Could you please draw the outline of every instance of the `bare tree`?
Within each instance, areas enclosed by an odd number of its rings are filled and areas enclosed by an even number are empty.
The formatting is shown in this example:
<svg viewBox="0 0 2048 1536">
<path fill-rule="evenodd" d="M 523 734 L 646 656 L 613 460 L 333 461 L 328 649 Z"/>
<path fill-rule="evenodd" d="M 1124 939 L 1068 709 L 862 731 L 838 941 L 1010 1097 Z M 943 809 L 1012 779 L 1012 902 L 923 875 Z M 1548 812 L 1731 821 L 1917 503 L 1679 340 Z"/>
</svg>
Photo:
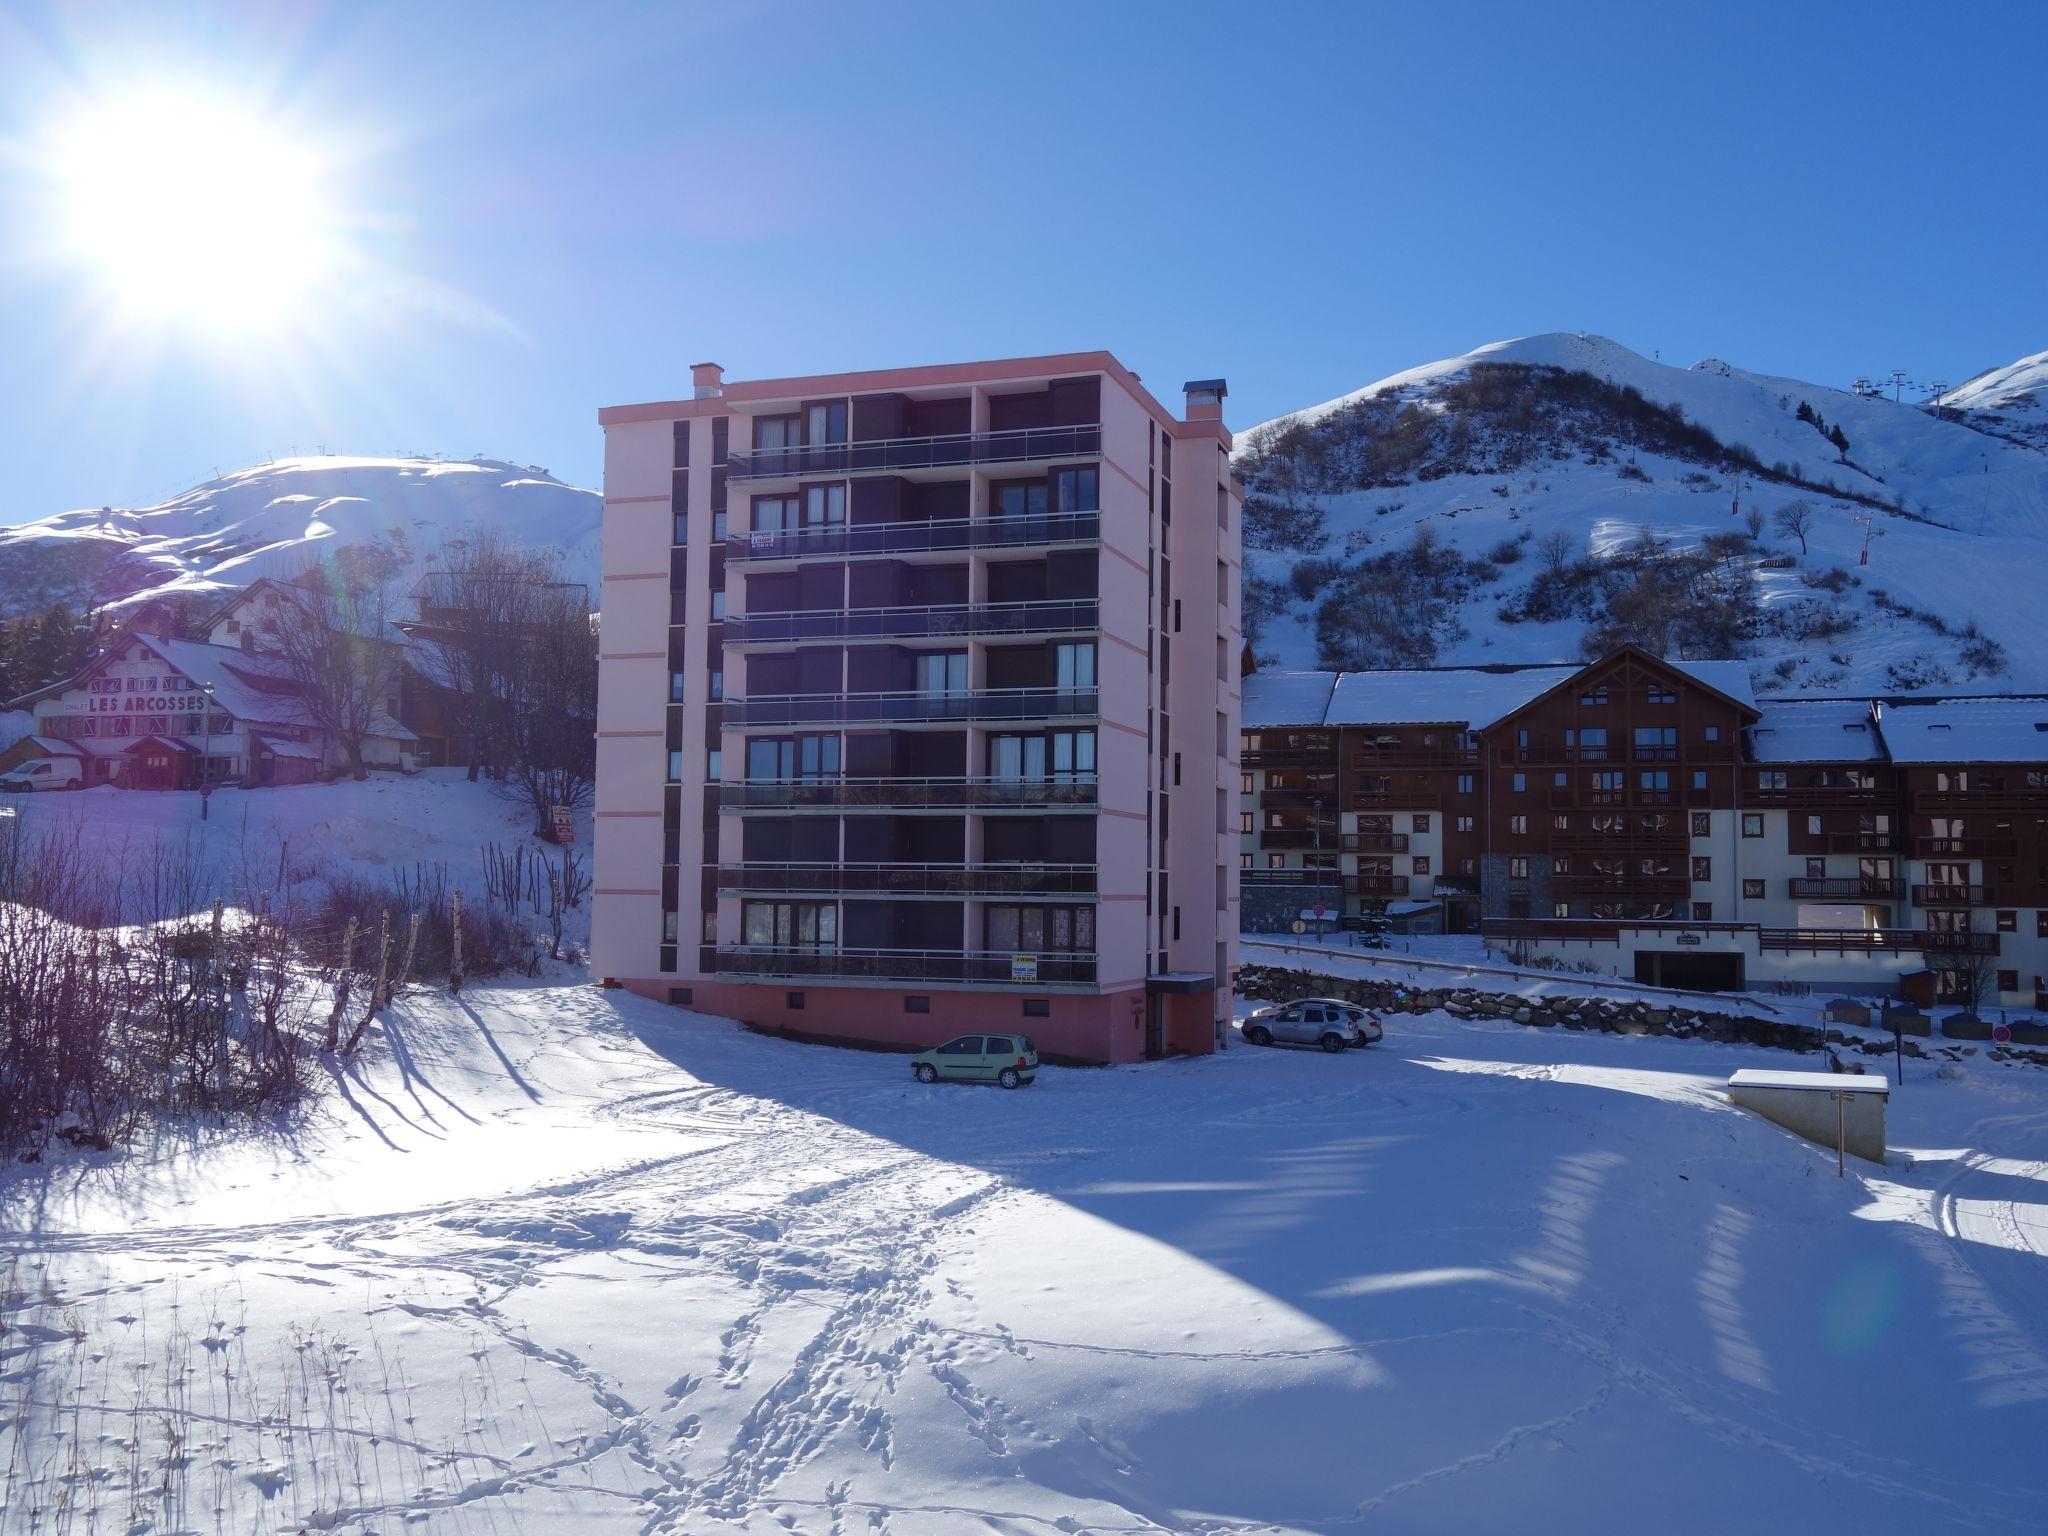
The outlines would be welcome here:
<svg viewBox="0 0 2048 1536">
<path fill-rule="evenodd" d="M 1981 1002 L 1994 993 L 1998 958 L 1995 954 L 1972 948 L 1937 950 L 1926 956 L 1945 984 L 1940 990 L 1948 999 L 1960 1003 L 1966 1013 L 1975 1015 Z"/>
<path fill-rule="evenodd" d="M 1766 525 L 1765 515 L 1760 508 L 1753 506 L 1743 516 L 1745 527 L 1752 543 L 1760 542 Z"/>
<path fill-rule="evenodd" d="M 1813 502 L 1803 497 L 1789 502 L 1778 508 L 1772 516 L 1772 525 L 1775 531 L 1784 537 L 1797 539 L 1802 557 L 1808 553 L 1808 535 L 1814 525 L 1816 509 Z"/>
<path fill-rule="evenodd" d="M 1578 548 L 1578 541 L 1568 529 L 1558 528 L 1544 533 L 1536 542 L 1536 550 L 1545 570 L 1554 575 L 1561 575 L 1569 568 Z"/>
<path fill-rule="evenodd" d="M 306 722 L 330 734 L 345 753 L 352 779 L 366 779 L 364 749 L 367 738 L 389 728 L 388 704 L 399 679 L 401 658 L 390 623 L 393 616 L 390 581 L 381 573 L 333 562 L 313 561 L 285 585 L 269 647 L 296 688 Z"/>
</svg>

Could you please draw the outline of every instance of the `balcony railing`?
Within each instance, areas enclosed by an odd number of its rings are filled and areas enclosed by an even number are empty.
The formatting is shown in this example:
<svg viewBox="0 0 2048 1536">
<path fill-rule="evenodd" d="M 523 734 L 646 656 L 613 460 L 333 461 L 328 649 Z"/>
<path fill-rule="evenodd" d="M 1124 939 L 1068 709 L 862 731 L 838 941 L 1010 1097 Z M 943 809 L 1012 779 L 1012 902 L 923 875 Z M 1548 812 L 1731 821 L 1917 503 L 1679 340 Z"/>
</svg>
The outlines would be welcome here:
<svg viewBox="0 0 2048 1536">
<path fill-rule="evenodd" d="M 799 475 L 880 472 L 963 465 L 995 464 L 1092 456 L 1101 452 L 1101 425 L 1097 423 L 1015 429 L 982 433 L 959 433 L 729 452 L 727 482 Z"/>
<path fill-rule="evenodd" d="M 717 786 L 721 809 L 816 807 L 959 808 L 995 809 L 1096 806 L 1099 798 L 1098 780 L 1092 775 L 1058 780 L 1031 780 L 984 777 L 865 777 L 727 782 Z"/>
<path fill-rule="evenodd" d="M 827 556 L 879 555 L 1092 542 L 1100 538 L 1100 512 L 1094 510 L 1035 516 L 919 519 L 871 523 L 834 523 L 776 530 L 758 530 L 729 535 L 725 544 L 727 563 Z"/>
<path fill-rule="evenodd" d="M 1333 820 L 1318 833 L 1315 828 L 1261 828 L 1255 835 L 1260 846 L 1277 850 L 1322 850 L 1334 853 L 1338 851 L 1340 835 Z"/>
<path fill-rule="evenodd" d="M 1914 840 L 1917 856 L 1923 858 L 2011 858 L 2017 854 L 2017 840 L 2009 837 L 1947 836 L 1919 835 Z"/>
<path fill-rule="evenodd" d="M 1354 749 L 1351 760 L 1354 768 L 1365 772 L 1410 769 L 1476 767 L 1480 759 L 1478 748 L 1454 748 L 1366 744 Z"/>
<path fill-rule="evenodd" d="M 1896 851 L 1900 845 L 1897 831 L 1850 832 L 1826 831 L 1819 834 L 1804 833 L 1794 828 L 1789 840 L 1792 851 L 1798 852 L 1816 843 L 1827 852 L 1838 853 Z"/>
<path fill-rule="evenodd" d="M 1006 952 L 867 949 L 814 950 L 758 946 L 732 946 L 716 951 L 716 968 L 719 973 L 788 978 L 823 978 L 896 982 L 951 981 L 1040 987 L 1091 986 L 1097 977 L 1097 957 L 1090 953 L 1063 952 L 1021 956 Z"/>
<path fill-rule="evenodd" d="M 1841 898 L 1879 900 L 1896 900 L 1902 895 L 1903 885 L 1897 878 L 1852 877 L 1790 877 L 1787 891 L 1791 898 Z"/>
<path fill-rule="evenodd" d="M 1378 874 L 1358 874 L 1345 877 L 1345 889 L 1350 893 L 1370 897 L 1406 896 L 1409 886 L 1409 877 L 1404 875 Z"/>
<path fill-rule="evenodd" d="M 1360 831 L 1342 834 L 1341 851 L 1349 853 L 1376 854 L 1407 853 L 1409 846 L 1409 834 Z"/>
<path fill-rule="evenodd" d="M 1310 789 L 1282 788 L 1266 787 L 1259 792 L 1259 805 L 1267 809 L 1311 809 L 1319 803 L 1324 807 L 1335 808 L 1340 796 L 1333 782 L 1326 787 Z"/>
<path fill-rule="evenodd" d="M 1972 884 L 1917 884 L 1912 887 L 1913 901 L 1916 906 L 1980 906 L 1989 904 L 1986 887 Z"/>
<path fill-rule="evenodd" d="M 1372 788 L 1355 788 L 1352 795 L 1352 809 L 1366 813 L 1383 813 L 1390 808 L 1403 809 L 1433 809 L 1441 805 L 1441 793 L 1432 789 L 1416 787 L 1391 787 L 1383 790 Z"/>
<path fill-rule="evenodd" d="M 984 720 L 1060 719 L 1093 716 L 1099 707 L 1096 689 L 1021 688 L 975 690 L 949 694 L 906 692 L 758 696 L 724 701 L 723 725 L 744 726 L 824 723 L 909 722 L 962 722 Z"/>
<path fill-rule="evenodd" d="M 1647 875 L 1634 872 L 1607 874 L 1586 871 L 1563 875 L 1553 874 L 1550 878 L 1551 889 L 1558 894 L 1588 896 L 1682 897 L 1689 893 L 1690 883 L 1687 874 L 1669 871 Z"/>
<path fill-rule="evenodd" d="M 1260 887 L 1299 886 L 1324 888 L 1335 891 L 1346 879 L 1337 869 L 1247 869 L 1240 872 L 1240 886 Z"/>
<path fill-rule="evenodd" d="M 1334 747 L 1319 749 L 1244 749 L 1241 754 L 1241 767 L 1245 769 L 1334 769 L 1338 756 Z"/>
<path fill-rule="evenodd" d="M 1999 951 L 1999 935 L 1991 932 L 1941 932 L 1904 929 L 1782 929 L 1764 928 L 1759 930 L 1759 946 L 1766 950 L 1852 953 L 1857 952 L 1921 952 L 1995 954 Z"/>
<path fill-rule="evenodd" d="M 1095 598 L 972 605 L 908 606 L 747 614 L 726 619 L 722 642 L 727 648 L 747 644 L 880 638 L 1002 636 L 1038 633 L 1061 634 L 1099 629 L 1099 603 Z"/>
<path fill-rule="evenodd" d="M 1089 895 L 1097 889 L 1096 865 L 1035 863 L 1002 864 L 790 862 L 747 862 L 720 864 L 716 883 L 720 890 L 755 893 L 829 893 L 911 895 Z"/>
</svg>

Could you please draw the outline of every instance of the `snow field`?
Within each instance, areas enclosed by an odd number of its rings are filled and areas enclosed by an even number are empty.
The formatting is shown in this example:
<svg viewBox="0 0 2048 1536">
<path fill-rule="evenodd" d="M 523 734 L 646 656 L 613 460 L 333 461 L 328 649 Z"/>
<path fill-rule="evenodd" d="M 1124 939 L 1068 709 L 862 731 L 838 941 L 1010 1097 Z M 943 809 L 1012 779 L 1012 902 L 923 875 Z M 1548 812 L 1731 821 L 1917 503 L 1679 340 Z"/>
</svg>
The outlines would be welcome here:
<svg viewBox="0 0 2048 1536">
<path fill-rule="evenodd" d="M 302 1124 L 267 1135 L 184 1134 L 120 1155 L 9 1169 L 1 1186 L 0 1530 L 924 1532 L 1229 1532 L 1808 1528 L 1906 1532 L 2040 1529 L 2048 1486 L 2028 1448 L 2048 1419 L 2048 1077 L 1974 1066 L 1953 1083 L 1918 1063 L 1891 1103 L 1895 1163 L 1836 1180 L 1831 1156 L 1729 1106 L 1718 1089 L 1730 1069 L 1785 1060 L 1742 1047 L 1396 1017 L 1382 1046 L 1338 1057 L 1276 1048 L 1126 1069 L 1050 1069 L 1026 1092 L 913 1084 L 901 1057 L 763 1040 L 721 1021 L 586 987 L 514 986 L 406 999 Z"/>
</svg>

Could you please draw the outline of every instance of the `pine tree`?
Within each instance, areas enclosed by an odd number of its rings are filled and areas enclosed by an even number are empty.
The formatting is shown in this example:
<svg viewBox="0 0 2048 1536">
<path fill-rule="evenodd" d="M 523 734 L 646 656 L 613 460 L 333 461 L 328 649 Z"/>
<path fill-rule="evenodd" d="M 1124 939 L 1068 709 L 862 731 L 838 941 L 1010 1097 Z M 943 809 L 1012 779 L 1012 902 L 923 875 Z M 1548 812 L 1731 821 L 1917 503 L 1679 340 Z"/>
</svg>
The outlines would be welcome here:
<svg viewBox="0 0 2048 1536">
<path fill-rule="evenodd" d="M 1796 419 L 1801 422 L 1812 424 L 1816 419 L 1815 414 L 1809 403 L 1803 400 L 1799 404 L 1796 414 Z"/>
<path fill-rule="evenodd" d="M 1849 450 L 1849 442 L 1840 426 L 1837 424 L 1831 428 L 1828 434 L 1829 439 L 1840 452 L 1846 457 Z"/>
</svg>

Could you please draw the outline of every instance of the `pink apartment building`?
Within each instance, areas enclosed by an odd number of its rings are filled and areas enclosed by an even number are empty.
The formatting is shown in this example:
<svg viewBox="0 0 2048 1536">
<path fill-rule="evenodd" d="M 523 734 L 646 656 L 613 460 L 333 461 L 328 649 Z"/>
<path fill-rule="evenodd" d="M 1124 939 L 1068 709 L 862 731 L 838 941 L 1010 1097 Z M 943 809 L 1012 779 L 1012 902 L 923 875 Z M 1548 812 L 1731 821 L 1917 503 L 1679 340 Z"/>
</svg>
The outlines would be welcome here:
<svg viewBox="0 0 2048 1536">
<path fill-rule="evenodd" d="M 1229 1010 L 1237 921 L 1241 489 L 1230 472 L 1221 380 L 1190 383 L 1178 418 L 1106 351 L 1000 361 L 729 383 L 715 364 L 694 366 L 692 399 L 602 409 L 606 455 L 593 958 L 599 973 L 647 995 L 797 1034 L 922 1047 L 974 1029 L 1021 1031 L 1047 1055 L 1106 1062 L 1214 1049 Z"/>
</svg>

